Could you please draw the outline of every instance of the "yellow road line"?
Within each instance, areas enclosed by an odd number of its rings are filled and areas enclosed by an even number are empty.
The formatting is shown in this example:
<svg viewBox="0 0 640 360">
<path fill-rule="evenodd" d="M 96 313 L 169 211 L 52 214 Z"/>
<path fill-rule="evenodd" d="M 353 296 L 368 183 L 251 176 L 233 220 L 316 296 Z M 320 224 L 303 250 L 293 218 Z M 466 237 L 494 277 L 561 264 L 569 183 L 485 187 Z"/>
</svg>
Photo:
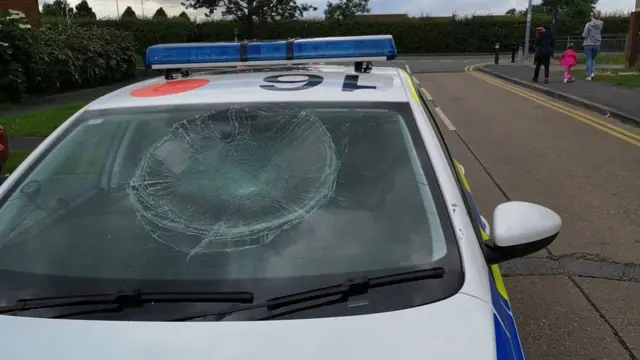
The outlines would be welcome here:
<svg viewBox="0 0 640 360">
<path fill-rule="evenodd" d="M 610 124 L 602 120 L 598 119 L 583 112 L 570 108 L 561 104 L 525 90 L 520 86 L 508 84 L 502 81 L 496 79 L 490 75 L 480 74 L 474 71 L 475 65 L 465 67 L 465 71 L 471 75 L 482 80 L 503 88 L 542 105 L 555 110 L 616 137 L 627 142 L 640 147 L 640 135 L 631 132 Z"/>
<path fill-rule="evenodd" d="M 521 93 L 526 95 L 551 104 L 555 107 L 572 113 L 576 115 L 597 123 L 600 125 L 607 127 L 615 131 L 618 131 L 624 135 L 640 141 L 640 135 L 636 134 L 615 126 L 578 110 L 566 106 L 525 89 L 517 85 L 505 82 L 487 74 L 481 74 L 474 71 L 474 66 L 470 66 L 468 72 L 477 77 L 499 84 L 499 85 Z"/>
</svg>

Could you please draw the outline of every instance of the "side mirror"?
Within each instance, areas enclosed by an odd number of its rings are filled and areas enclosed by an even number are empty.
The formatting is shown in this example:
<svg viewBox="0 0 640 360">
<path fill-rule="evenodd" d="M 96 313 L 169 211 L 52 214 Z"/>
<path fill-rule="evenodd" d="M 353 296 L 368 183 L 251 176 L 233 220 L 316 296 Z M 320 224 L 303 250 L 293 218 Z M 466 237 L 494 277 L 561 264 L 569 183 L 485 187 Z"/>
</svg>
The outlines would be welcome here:
<svg viewBox="0 0 640 360">
<path fill-rule="evenodd" d="M 494 209 L 491 241 L 487 241 L 483 246 L 483 252 L 486 260 L 491 265 L 531 254 L 543 249 L 550 245 L 558 235 L 562 224 L 560 216 L 551 210 L 542 206 L 526 202 L 513 201 L 501 204 Z"/>
</svg>

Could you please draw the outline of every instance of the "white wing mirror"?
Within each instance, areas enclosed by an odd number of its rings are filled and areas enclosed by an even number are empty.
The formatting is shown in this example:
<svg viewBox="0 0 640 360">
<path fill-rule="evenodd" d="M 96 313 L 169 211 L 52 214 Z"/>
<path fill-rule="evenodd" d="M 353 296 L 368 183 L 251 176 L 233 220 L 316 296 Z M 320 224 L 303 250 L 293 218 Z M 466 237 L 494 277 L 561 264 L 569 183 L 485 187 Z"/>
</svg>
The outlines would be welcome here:
<svg viewBox="0 0 640 360">
<path fill-rule="evenodd" d="M 562 223 L 560 216 L 552 210 L 542 206 L 530 203 L 513 201 L 501 204 L 494 209 L 492 231 L 492 237 L 483 247 L 485 258 L 489 264 L 497 264 L 514 258 L 521 257 L 534 253 L 547 247 L 553 242 L 559 233 Z"/>
</svg>

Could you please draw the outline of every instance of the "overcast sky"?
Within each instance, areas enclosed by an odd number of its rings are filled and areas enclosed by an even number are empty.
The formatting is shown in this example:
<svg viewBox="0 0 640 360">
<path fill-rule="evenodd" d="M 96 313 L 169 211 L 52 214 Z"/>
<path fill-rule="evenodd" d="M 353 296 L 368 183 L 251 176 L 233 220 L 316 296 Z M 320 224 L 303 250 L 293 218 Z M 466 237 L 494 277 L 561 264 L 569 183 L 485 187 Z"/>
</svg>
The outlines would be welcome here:
<svg viewBox="0 0 640 360">
<path fill-rule="evenodd" d="M 418 16 L 422 14 L 436 16 L 443 16 L 450 15 L 454 12 L 458 14 L 489 13 L 501 14 L 511 8 L 524 9 L 527 4 L 527 0 L 369 0 L 373 13 L 407 13 L 413 16 Z M 108 17 L 116 17 L 118 4 L 120 12 L 130 5 L 139 16 L 143 13 L 147 16 L 152 15 L 155 10 L 162 6 L 169 15 L 176 15 L 185 9 L 180 5 L 181 0 L 144 0 L 144 11 L 141 5 L 141 0 L 87 0 L 99 18 Z M 599 9 L 605 12 L 610 12 L 619 10 L 630 11 L 634 8 L 635 0 L 599 0 Z M 298 0 L 315 5 L 319 8 L 317 13 L 308 15 L 321 16 L 326 0 Z M 186 11 L 192 16 L 202 16 L 202 12 Z M 68 0 L 70 5 L 74 6 L 82 0 Z M 40 5 L 48 0 L 39 0 Z M 540 0 L 534 0 L 535 4 Z"/>
</svg>

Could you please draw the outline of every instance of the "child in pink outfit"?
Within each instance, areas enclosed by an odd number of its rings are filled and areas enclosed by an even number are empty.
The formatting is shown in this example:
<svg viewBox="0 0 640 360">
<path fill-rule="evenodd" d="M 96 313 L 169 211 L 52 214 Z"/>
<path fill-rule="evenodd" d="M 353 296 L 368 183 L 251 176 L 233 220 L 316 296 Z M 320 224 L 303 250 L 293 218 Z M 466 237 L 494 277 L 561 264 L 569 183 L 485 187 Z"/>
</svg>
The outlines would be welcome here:
<svg viewBox="0 0 640 360">
<path fill-rule="evenodd" d="M 570 44 L 567 49 L 562 55 L 560 63 L 564 69 L 564 83 L 570 82 L 574 81 L 571 71 L 577 64 L 577 55 L 574 49 L 573 44 Z"/>
</svg>

